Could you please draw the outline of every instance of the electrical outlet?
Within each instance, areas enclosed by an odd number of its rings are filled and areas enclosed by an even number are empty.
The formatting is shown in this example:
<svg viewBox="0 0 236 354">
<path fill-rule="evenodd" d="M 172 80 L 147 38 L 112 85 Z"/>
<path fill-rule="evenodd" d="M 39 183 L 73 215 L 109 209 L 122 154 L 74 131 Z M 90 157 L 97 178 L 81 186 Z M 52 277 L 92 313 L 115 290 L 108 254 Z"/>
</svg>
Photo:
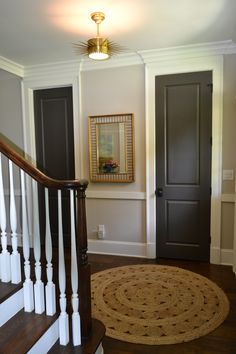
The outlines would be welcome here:
<svg viewBox="0 0 236 354">
<path fill-rule="evenodd" d="M 234 170 L 232 169 L 224 169 L 223 172 L 223 180 L 234 180 Z"/>
<path fill-rule="evenodd" d="M 104 239 L 105 235 L 105 229 L 104 225 L 98 225 L 98 230 L 97 235 L 98 239 Z"/>
</svg>

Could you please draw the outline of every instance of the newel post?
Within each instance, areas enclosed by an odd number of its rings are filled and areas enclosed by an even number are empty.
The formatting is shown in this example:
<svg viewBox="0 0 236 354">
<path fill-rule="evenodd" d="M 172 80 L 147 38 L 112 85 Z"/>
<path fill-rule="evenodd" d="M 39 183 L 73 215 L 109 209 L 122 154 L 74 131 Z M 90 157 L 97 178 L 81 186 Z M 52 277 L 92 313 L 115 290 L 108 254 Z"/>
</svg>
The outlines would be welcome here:
<svg viewBox="0 0 236 354">
<path fill-rule="evenodd" d="M 79 308 L 81 319 L 81 331 L 82 337 L 89 337 L 91 330 L 91 274 L 90 265 L 88 264 L 87 247 L 87 228 L 86 224 L 85 191 L 87 187 L 88 183 L 87 181 L 81 181 L 81 184 L 77 190 L 77 231 L 77 256 L 78 260 L 79 294 Z"/>
</svg>

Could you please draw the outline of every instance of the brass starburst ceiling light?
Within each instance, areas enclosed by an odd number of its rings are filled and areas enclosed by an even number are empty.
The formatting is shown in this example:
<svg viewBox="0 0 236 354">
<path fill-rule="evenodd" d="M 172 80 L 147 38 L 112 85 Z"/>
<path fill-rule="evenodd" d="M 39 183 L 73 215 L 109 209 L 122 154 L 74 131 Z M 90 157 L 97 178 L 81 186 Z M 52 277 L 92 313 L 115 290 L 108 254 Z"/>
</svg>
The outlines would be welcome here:
<svg viewBox="0 0 236 354">
<path fill-rule="evenodd" d="M 91 19 L 96 23 L 97 27 L 97 33 L 96 37 L 90 39 L 86 42 L 81 42 L 77 44 L 74 44 L 75 49 L 78 54 L 80 54 L 85 55 L 94 60 L 104 60 L 109 59 L 112 55 L 120 53 L 123 49 L 122 47 L 114 42 L 100 36 L 99 26 L 105 18 L 105 14 L 102 12 L 95 12 L 91 14 Z"/>
</svg>

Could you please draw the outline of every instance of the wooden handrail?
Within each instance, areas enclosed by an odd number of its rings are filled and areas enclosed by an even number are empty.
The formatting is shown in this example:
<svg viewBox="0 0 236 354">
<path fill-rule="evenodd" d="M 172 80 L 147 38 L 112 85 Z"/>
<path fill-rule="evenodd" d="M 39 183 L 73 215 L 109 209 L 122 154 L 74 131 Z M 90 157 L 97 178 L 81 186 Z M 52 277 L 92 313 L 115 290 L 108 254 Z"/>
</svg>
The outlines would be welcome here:
<svg viewBox="0 0 236 354">
<path fill-rule="evenodd" d="M 50 178 L 23 157 L 24 153 L 15 145 L 12 149 L 13 144 L 4 136 L 0 133 L 0 152 L 4 154 L 8 158 L 40 184 L 47 188 L 66 189 L 74 189 L 76 193 L 77 203 L 77 221 L 76 225 L 77 247 L 77 257 L 79 268 L 79 292 L 80 298 L 84 300 L 79 302 L 79 306 L 81 318 L 81 333 L 83 338 L 88 338 L 91 334 L 92 325 L 91 310 L 91 282 L 90 277 L 91 273 L 90 266 L 88 262 L 87 251 L 88 246 L 87 241 L 86 215 L 85 202 L 85 191 L 89 182 L 83 179 L 81 180 L 61 180 Z"/>
<path fill-rule="evenodd" d="M 26 160 L 23 156 L 10 146 L 10 144 L 3 141 L 2 136 L 0 136 L 0 152 L 2 153 L 19 167 L 23 170 L 39 183 L 48 188 L 65 189 L 79 189 L 86 190 L 88 183 L 88 181 L 83 179 L 81 180 L 60 180 L 49 177 L 42 172 L 31 163 Z"/>
</svg>

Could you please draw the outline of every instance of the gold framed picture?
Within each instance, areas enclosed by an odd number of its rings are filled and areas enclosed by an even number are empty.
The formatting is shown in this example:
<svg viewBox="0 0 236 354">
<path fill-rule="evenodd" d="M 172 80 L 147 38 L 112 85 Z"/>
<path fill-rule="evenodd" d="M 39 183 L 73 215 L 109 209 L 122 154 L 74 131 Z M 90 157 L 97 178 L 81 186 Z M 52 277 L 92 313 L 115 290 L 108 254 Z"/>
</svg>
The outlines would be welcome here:
<svg viewBox="0 0 236 354">
<path fill-rule="evenodd" d="M 124 114 L 117 114 L 97 116 L 89 116 L 89 139 L 90 161 L 90 178 L 92 182 L 102 182 L 125 183 L 129 183 L 134 182 L 134 132 L 133 113 L 128 113 Z"/>
</svg>

